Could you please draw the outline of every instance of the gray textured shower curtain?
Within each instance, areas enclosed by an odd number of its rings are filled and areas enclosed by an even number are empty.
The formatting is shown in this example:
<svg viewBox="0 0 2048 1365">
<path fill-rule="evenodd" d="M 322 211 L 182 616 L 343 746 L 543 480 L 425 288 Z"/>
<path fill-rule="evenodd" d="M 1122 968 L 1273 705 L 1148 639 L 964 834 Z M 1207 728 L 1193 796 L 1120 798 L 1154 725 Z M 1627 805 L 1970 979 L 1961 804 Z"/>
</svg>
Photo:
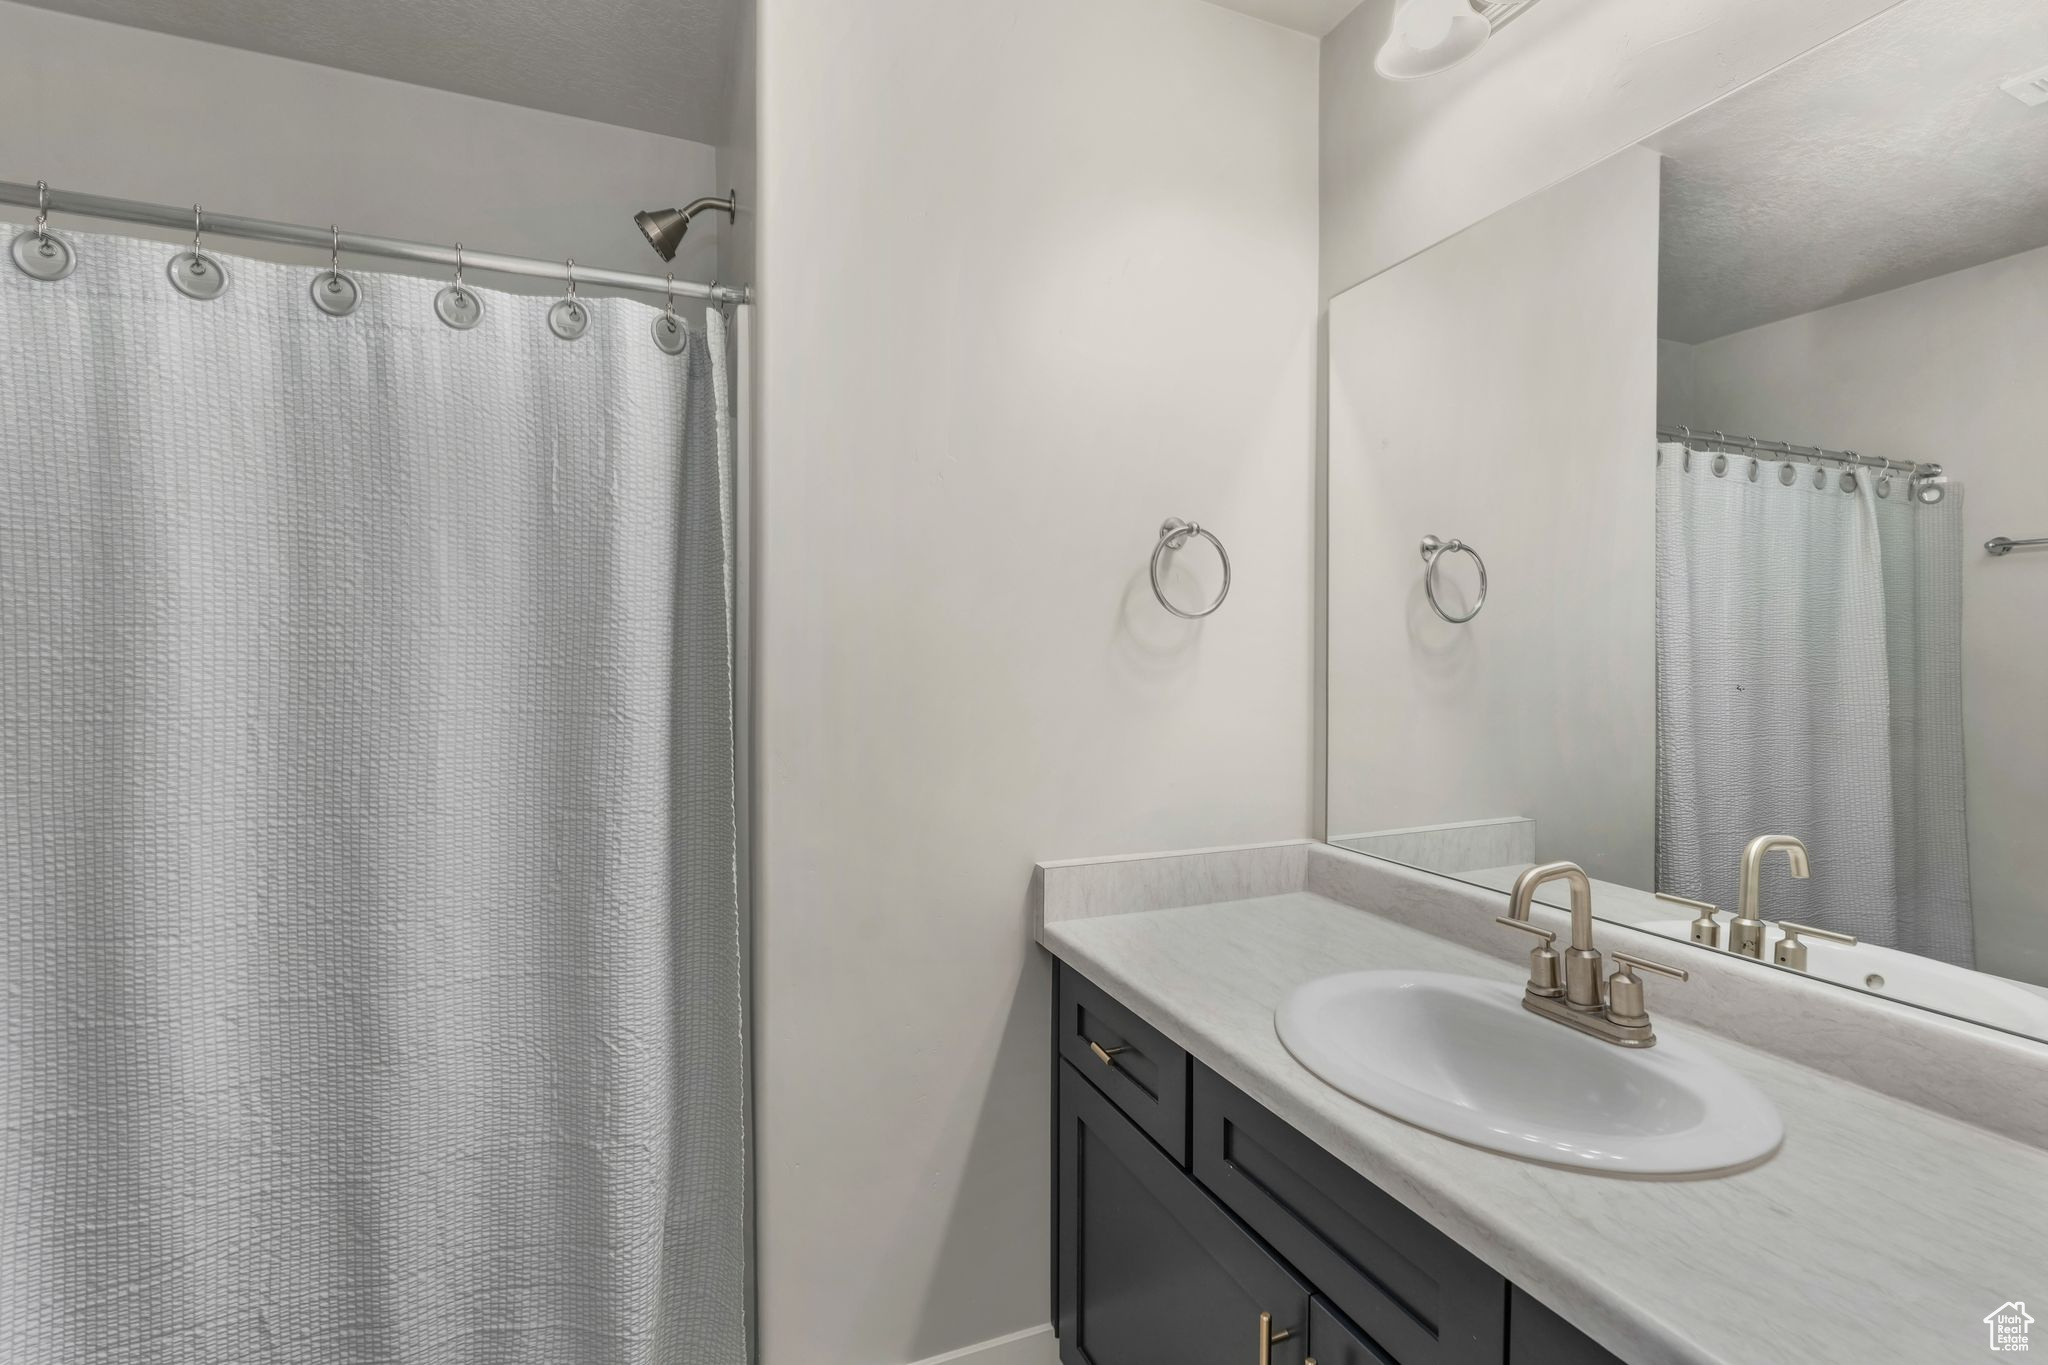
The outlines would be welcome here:
<svg viewBox="0 0 2048 1365">
<path fill-rule="evenodd" d="M 331 319 L 310 305 L 311 271 L 233 259 L 227 296 L 201 304 L 172 291 L 161 244 L 79 235 L 76 275 L 45 284 L 0 266 L 0 884 L 5 935 L 0 977 L 0 1360 L 30 1362 L 738 1362 L 744 1358 L 743 1087 L 732 721 L 733 550 L 722 337 L 714 316 L 678 358 L 652 344 L 646 306 L 595 300 L 589 334 L 569 344 L 546 328 L 547 300 L 492 293 L 476 330 L 454 332 L 434 317 L 435 282 L 364 273 L 358 312 Z"/>
<path fill-rule="evenodd" d="M 1840 470 L 1826 471 L 1815 488 L 1813 466 L 1730 455 L 1717 477 L 1712 453 L 1659 446 L 1656 540 L 1658 774 L 1657 888 L 1734 907 L 1743 846 L 1758 833 L 1793 833 L 1811 849 L 1811 879 L 1794 881 L 1776 856 L 1766 870 L 1767 916 L 1852 933 L 1864 941 L 1970 966 L 1973 961 L 1963 758 L 1961 650 L 1962 486 L 1953 484 L 1938 505 L 1914 503 L 1901 477 L 1880 497 L 1866 471 L 1844 492 Z"/>
</svg>

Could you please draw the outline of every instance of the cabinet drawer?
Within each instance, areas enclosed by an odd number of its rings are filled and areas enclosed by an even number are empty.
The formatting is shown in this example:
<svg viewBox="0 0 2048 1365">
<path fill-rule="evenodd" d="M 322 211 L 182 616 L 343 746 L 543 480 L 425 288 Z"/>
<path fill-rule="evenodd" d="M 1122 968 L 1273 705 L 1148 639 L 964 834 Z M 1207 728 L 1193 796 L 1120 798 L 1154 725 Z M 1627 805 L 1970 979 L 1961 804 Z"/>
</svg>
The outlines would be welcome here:
<svg viewBox="0 0 2048 1365">
<path fill-rule="evenodd" d="M 1308 1344 L 1309 1290 L 1278 1259 L 1065 1061 L 1059 1071 L 1059 1335 L 1061 1365 L 1255 1365 L 1262 1328 L 1278 1338 L 1270 1349 L 1271 1365 L 1303 1365 Z"/>
<path fill-rule="evenodd" d="M 1299 1271 L 1382 1351 L 1400 1365 L 1499 1365 L 1505 1354 L 1507 1286 L 1503 1278 L 1378 1188 L 1198 1063 L 1193 1069 L 1193 1171 L 1197 1179 Z"/>
<path fill-rule="evenodd" d="M 1058 1049 L 1064 1057 L 1183 1167 L 1188 1160 L 1188 1054 L 1063 962 L 1059 972 Z"/>
</svg>

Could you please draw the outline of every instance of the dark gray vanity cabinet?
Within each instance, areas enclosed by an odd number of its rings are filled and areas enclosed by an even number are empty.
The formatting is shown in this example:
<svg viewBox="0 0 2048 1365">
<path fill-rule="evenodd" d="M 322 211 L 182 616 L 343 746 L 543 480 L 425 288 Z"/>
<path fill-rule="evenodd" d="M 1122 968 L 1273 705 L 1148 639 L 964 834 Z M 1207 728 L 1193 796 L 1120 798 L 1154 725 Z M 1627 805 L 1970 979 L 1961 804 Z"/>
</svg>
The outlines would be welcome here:
<svg viewBox="0 0 2048 1365">
<path fill-rule="evenodd" d="M 1616 1359 L 1357 1173 L 1220 1078 L 1095 985 L 1062 964 L 1055 1008 L 1055 1316 L 1063 1365 L 1339 1365 L 1621 1365 Z"/>
</svg>

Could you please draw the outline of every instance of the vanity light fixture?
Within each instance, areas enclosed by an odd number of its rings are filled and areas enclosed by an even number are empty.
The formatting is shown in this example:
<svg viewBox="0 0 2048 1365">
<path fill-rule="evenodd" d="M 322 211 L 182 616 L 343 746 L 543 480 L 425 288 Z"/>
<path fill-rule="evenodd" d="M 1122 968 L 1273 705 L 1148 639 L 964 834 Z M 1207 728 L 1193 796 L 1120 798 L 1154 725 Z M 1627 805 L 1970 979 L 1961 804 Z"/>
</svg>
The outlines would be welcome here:
<svg viewBox="0 0 2048 1365">
<path fill-rule="evenodd" d="M 1391 80 L 1412 80 L 1446 70 L 1477 52 L 1494 32 L 1532 5 L 1536 0 L 1398 0 L 1388 37 L 1375 58 L 1375 71 Z"/>
</svg>

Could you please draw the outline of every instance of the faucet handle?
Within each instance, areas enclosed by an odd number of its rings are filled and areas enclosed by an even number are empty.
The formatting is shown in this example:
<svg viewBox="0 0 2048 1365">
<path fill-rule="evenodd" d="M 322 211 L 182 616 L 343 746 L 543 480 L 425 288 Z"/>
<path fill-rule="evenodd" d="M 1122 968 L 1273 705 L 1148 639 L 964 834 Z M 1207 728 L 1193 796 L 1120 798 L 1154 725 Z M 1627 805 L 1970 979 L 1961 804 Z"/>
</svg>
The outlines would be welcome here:
<svg viewBox="0 0 2048 1365">
<path fill-rule="evenodd" d="M 1495 923 L 1539 937 L 1541 941 L 1530 953 L 1529 977 L 1526 986 L 1527 992 L 1537 996 L 1554 998 L 1563 995 L 1561 958 L 1554 948 L 1555 932 L 1529 922 L 1509 917 L 1495 917 Z"/>
<path fill-rule="evenodd" d="M 1718 907 L 1706 902 L 1664 893 L 1654 893 L 1657 900 L 1699 911 L 1699 915 L 1691 921 L 1690 932 L 1691 941 L 1706 947 L 1717 948 L 1721 946 L 1722 928 L 1714 918 Z"/>
<path fill-rule="evenodd" d="M 1853 947 L 1859 942 L 1855 936 L 1787 921 L 1779 921 L 1778 926 L 1784 935 L 1774 949 L 1773 959 L 1776 964 L 1803 971 L 1807 969 L 1808 949 L 1799 936 L 1803 934 Z"/>
<path fill-rule="evenodd" d="M 1653 961 L 1624 952 L 1617 951 L 1610 954 L 1611 960 L 1624 965 L 1624 970 L 1629 967 L 1638 968 L 1686 982 L 1690 975 L 1688 970 Z"/>
<path fill-rule="evenodd" d="M 1648 1028 L 1649 1020 L 1644 1003 L 1643 984 L 1632 969 L 1638 968 L 1680 980 L 1689 980 L 1689 971 L 1618 951 L 1611 954 L 1612 960 L 1619 965 L 1609 977 L 1607 984 L 1607 1016 L 1613 1023 L 1626 1027 Z"/>
</svg>

